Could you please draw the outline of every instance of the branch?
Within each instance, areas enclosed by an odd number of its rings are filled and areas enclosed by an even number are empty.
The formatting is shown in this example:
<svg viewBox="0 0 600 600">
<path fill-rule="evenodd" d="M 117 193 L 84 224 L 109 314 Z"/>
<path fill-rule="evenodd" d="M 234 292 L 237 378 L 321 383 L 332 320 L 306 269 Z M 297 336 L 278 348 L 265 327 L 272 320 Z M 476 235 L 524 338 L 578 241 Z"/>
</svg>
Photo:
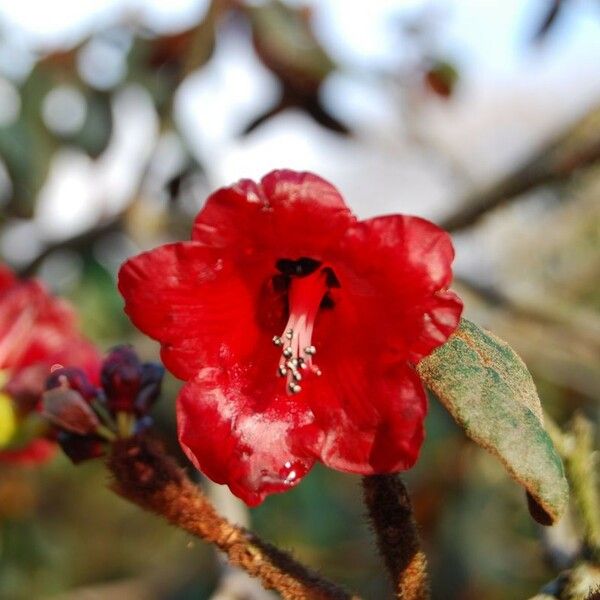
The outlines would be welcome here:
<svg viewBox="0 0 600 600">
<path fill-rule="evenodd" d="M 407 490 L 399 477 L 395 475 L 374 475 L 363 478 L 363 494 L 377 538 L 378 547 L 393 581 L 395 595 L 398 600 L 426 600 L 430 597 L 427 576 L 427 563 L 425 555 L 421 549 L 417 528 Z"/>
<path fill-rule="evenodd" d="M 42 252 L 29 263 L 17 271 L 21 277 L 29 277 L 33 276 L 44 260 L 53 253 L 58 250 L 69 250 L 81 253 L 92 246 L 96 241 L 102 238 L 107 234 L 120 231 L 122 228 L 124 213 L 120 212 L 109 220 L 103 223 L 72 237 L 66 238 L 47 245 Z"/>
<path fill-rule="evenodd" d="M 250 575 L 258 578 L 266 589 L 277 590 L 285 600 L 348 600 L 357 599 L 275 547 L 261 540 L 254 534 L 229 522 L 218 514 L 199 488 L 192 483 L 171 457 L 165 455 L 158 442 L 140 436 L 116 441 L 106 464 L 114 477 L 112 488 L 119 495 L 144 509 L 162 516 L 174 525 L 207 542 L 214 544 L 226 554 L 231 564 L 242 568 Z"/>
<path fill-rule="evenodd" d="M 519 196 L 541 185 L 549 184 L 561 181 L 569 177 L 578 169 L 589 166 L 600 160 L 600 106 L 597 106 L 524 165 L 508 176 L 483 192 L 476 192 L 460 203 L 461 209 L 439 224 L 442 228 L 451 232 L 459 231 L 476 223 L 482 216 L 500 206 L 517 200 Z"/>
</svg>

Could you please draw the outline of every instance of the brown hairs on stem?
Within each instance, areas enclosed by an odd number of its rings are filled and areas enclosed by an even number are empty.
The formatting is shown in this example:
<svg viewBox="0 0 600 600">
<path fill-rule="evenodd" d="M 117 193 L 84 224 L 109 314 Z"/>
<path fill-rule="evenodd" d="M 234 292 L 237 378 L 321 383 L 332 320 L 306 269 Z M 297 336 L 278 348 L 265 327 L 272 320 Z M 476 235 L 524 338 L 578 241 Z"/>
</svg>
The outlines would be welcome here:
<svg viewBox="0 0 600 600">
<path fill-rule="evenodd" d="M 217 513 L 213 506 L 198 487 L 192 483 L 171 457 L 165 454 L 162 445 L 157 441 L 141 435 L 115 442 L 106 464 L 114 477 L 112 488 L 119 495 L 145 509 L 162 516 L 174 525 L 207 542 L 214 544 L 226 554 L 231 564 L 242 568 L 250 575 L 258 578 L 266 589 L 275 589 L 286 600 L 350 600 L 354 597 L 295 560 L 288 554 L 261 540 L 250 532 L 229 522 Z"/>
<path fill-rule="evenodd" d="M 396 475 L 375 475 L 362 478 L 363 492 L 370 519 L 376 533 L 378 547 L 393 581 L 396 597 L 400 600 L 426 600 L 430 597 L 427 579 L 427 564 L 425 555 L 420 548 L 418 533 L 408 493 L 400 478 Z"/>
</svg>

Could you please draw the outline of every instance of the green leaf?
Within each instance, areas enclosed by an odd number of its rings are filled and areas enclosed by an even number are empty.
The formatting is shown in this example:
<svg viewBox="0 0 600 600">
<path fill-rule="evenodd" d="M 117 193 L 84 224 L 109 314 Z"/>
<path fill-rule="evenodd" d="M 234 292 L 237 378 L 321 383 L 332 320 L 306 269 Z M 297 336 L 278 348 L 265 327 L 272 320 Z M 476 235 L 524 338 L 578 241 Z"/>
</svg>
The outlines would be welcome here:
<svg viewBox="0 0 600 600">
<path fill-rule="evenodd" d="M 560 458 L 544 427 L 541 405 L 532 377 L 523 362 L 508 344 L 463 318 L 459 327 L 446 343 L 420 362 L 417 369 L 426 386 L 432 390 L 468 436 L 499 459 L 512 477 L 524 487 L 528 495 L 530 511 L 535 519 L 544 524 L 551 524 L 557 521 L 565 511 L 568 501 L 568 486 Z"/>
<path fill-rule="evenodd" d="M 336 64 L 319 42 L 314 34 L 309 17 L 304 10 L 291 7 L 280 0 L 273 0 L 259 5 L 245 5 L 245 9 L 250 18 L 255 48 L 259 57 L 266 67 L 277 75 L 285 87 L 302 94 L 314 93 L 329 74 L 336 68 Z"/>
</svg>

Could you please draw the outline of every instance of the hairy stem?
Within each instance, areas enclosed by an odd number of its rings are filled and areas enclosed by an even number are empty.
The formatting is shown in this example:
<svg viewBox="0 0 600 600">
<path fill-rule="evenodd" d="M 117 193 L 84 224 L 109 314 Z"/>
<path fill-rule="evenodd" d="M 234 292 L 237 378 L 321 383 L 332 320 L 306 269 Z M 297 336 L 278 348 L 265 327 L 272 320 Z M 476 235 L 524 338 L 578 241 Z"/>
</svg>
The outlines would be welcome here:
<svg viewBox="0 0 600 600">
<path fill-rule="evenodd" d="M 427 576 L 427 563 L 425 555 L 421 549 L 417 528 L 407 490 L 398 475 L 375 475 L 363 478 L 363 493 L 369 516 L 376 533 L 378 547 L 393 581 L 396 597 L 400 600 L 426 600 L 430 597 Z"/>
<path fill-rule="evenodd" d="M 566 473 L 571 489 L 571 494 L 577 507 L 579 519 L 582 525 L 585 548 L 585 553 L 596 563 L 600 565 L 600 488 L 598 479 L 597 458 L 594 448 L 594 432 L 592 423 L 581 414 L 576 414 L 567 432 L 563 432 L 549 417 L 545 416 L 546 427 L 564 463 Z"/>
<path fill-rule="evenodd" d="M 200 489 L 192 483 L 171 457 L 167 456 L 158 442 L 142 436 L 119 440 L 114 443 L 107 464 L 114 478 L 112 488 L 119 495 L 144 509 L 162 516 L 174 525 L 216 546 L 226 554 L 230 563 L 243 569 L 252 576 L 258 578 L 266 589 L 277 590 L 285 600 L 349 600 L 354 597 L 296 561 L 292 557 L 273 546 L 262 541 L 252 533 L 229 522 L 218 514 Z"/>
</svg>

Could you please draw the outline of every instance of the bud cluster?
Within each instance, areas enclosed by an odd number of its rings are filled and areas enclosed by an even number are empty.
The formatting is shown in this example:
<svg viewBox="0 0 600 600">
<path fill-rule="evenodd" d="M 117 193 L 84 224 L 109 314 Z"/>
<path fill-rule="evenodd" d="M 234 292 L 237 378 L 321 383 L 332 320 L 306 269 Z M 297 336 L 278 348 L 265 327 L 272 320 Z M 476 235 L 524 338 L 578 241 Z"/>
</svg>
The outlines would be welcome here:
<svg viewBox="0 0 600 600">
<path fill-rule="evenodd" d="M 57 441 L 69 458 L 75 463 L 103 455 L 107 444 L 119 438 L 125 438 L 140 432 L 152 423 L 148 413 L 159 397 L 164 370 L 161 365 L 154 363 L 141 363 L 135 351 L 130 346 L 119 346 L 112 350 L 103 362 L 100 377 L 101 387 L 94 386 L 82 370 L 75 368 L 63 368 L 55 370 L 48 378 L 42 400 L 42 412 L 54 427 Z"/>
</svg>

